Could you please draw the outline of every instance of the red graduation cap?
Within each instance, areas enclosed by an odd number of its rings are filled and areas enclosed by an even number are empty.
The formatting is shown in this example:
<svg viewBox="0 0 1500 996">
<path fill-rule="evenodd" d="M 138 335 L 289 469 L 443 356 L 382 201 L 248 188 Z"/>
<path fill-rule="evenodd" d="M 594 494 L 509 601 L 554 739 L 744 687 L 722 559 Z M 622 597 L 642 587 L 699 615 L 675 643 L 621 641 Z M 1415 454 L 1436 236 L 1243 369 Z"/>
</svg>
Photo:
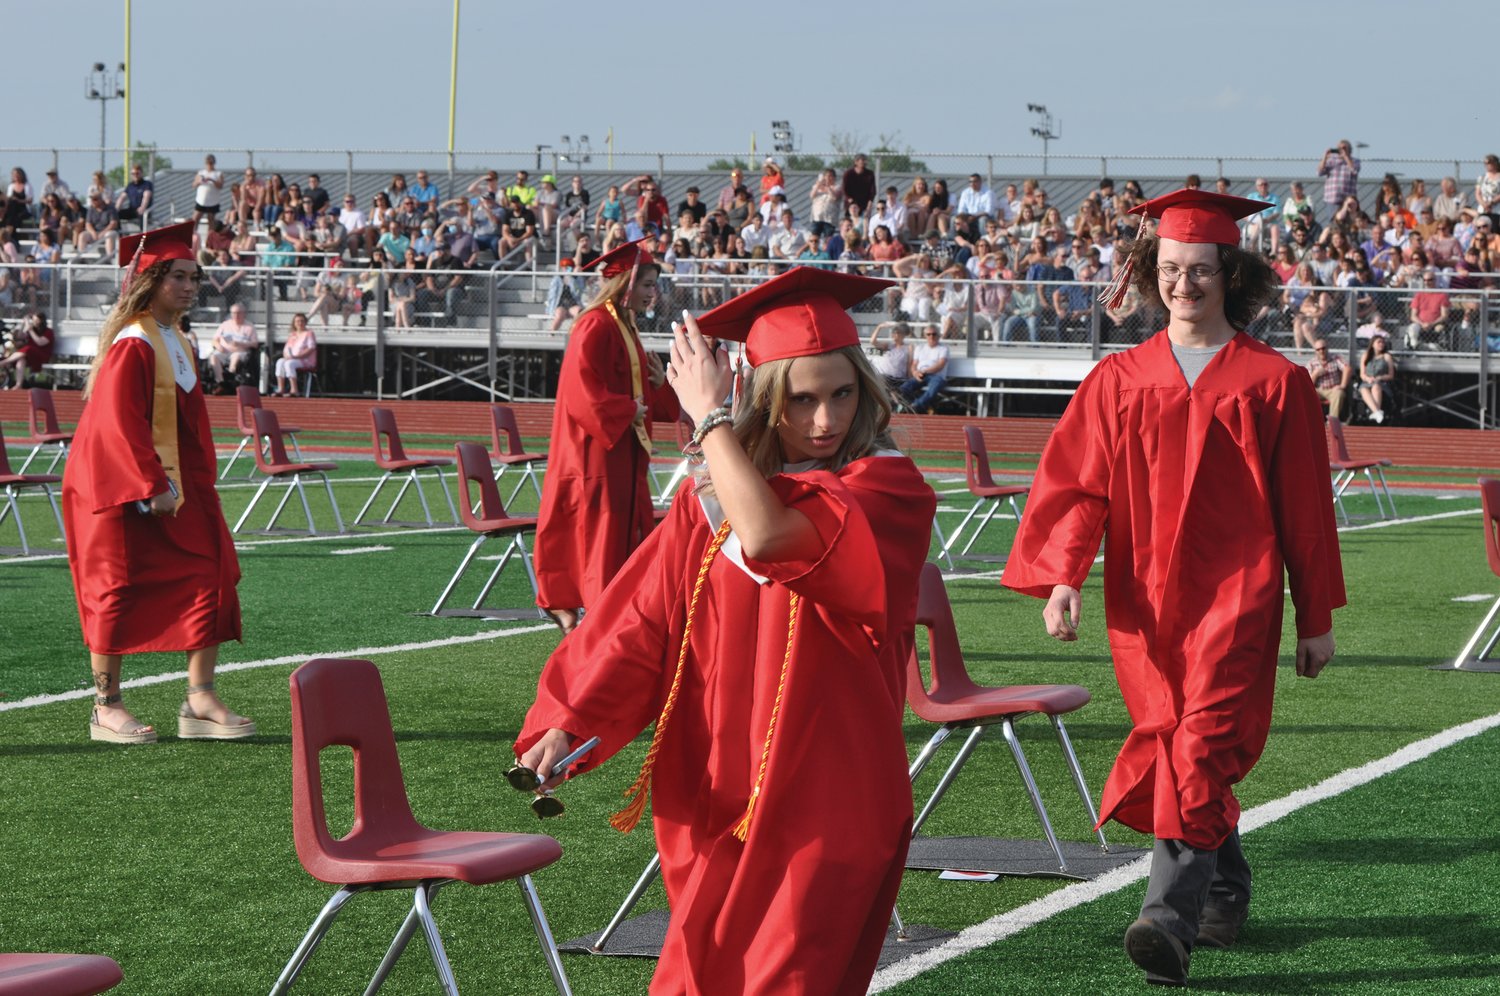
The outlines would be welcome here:
<svg viewBox="0 0 1500 996">
<path fill-rule="evenodd" d="M 800 265 L 712 309 L 698 318 L 699 328 L 705 336 L 745 342 L 750 363 L 757 366 L 771 360 L 819 354 L 861 343 L 858 331 L 846 309 L 893 285 L 894 281 L 839 272 Z"/>
<path fill-rule="evenodd" d="M 640 266 L 656 262 L 644 246 L 652 240 L 650 236 L 636 241 L 623 244 L 599 256 L 580 269 L 586 271 L 598 268 L 602 276 L 607 279 L 632 270 Z"/>
<path fill-rule="evenodd" d="M 133 272 L 137 272 L 159 261 L 180 259 L 195 260 L 192 248 L 194 225 L 190 220 L 150 231 L 121 238 L 119 245 L 119 266 L 131 266 Z"/>
<path fill-rule="evenodd" d="M 1236 221 L 1274 206 L 1265 202 L 1198 189 L 1184 188 L 1135 206 L 1130 213 L 1143 214 L 1159 220 L 1157 231 L 1159 237 L 1186 243 L 1210 243 L 1238 245 L 1241 235 Z"/>
</svg>

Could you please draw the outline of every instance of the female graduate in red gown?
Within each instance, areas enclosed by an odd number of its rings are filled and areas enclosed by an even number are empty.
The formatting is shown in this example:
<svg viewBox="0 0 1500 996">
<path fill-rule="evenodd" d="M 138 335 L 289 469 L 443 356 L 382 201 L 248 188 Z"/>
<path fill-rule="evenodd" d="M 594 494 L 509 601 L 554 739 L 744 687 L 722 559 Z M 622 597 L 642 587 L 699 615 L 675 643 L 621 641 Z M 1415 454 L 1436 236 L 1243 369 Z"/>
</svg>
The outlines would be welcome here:
<svg viewBox="0 0 1500 996">
<path fill-rule="evenodd" d="M 132 266 L 119 300 L 105 322 L 86 390 L 89 400 L 77 427 L 63 482 L 63 506 L 69 555 L 85 643 L 89 647 L 96 695 L 90 726 L 91 739 L 128 744 L 153 742 L 158 737 L 154 727 L 140 723 L 121 703 L 120 677 L 123 654 L 186 650 L 190 684 L 179 714 L 178 736 L 199 739 L 237 739 L 255 734 L 254 722 L 230 712 L 215 695 L 213 677 L 219 643 L 242 635 L 236 587 L 240 571 L 215 488 L 216 456 L 194 354 L 176 326 L 195 298 L 202 274 L 192 255 L 190 222 L 121 240 L 121 263 Z"/>
<path fill-rule="evenodd" d="M 1126 951 L 1154 983 L 1184 984 L 1193 946 L 1230 946 L 1248 912 L 1251 882 L 1237 831 L 1240 808 L 1232 789 L 1258 760 L 1267 737 L 1281 632 L 1285 573 L 1297 616 L 1296 674 L 1314 677 L 1334 654 L 1331 611 L 1345 603 L 1320 404 L 1305 370 L 1241 331 L 1277 287 L 1265 262 L 1239 249 L 1237 219 L 1265 209 L 1262 202 L 1184 189 L 1135 208 L 1161 221 L 1156 235 L 1137 239 L 1129 251 L 1129 277 L 1148 300 L 1162 300 L 1171 317 L 1168 327 L 1138 347 L 1106 357 L 1085 379 L 1048 440 L 1002 581 L 1007 587 L 1048 600 L 1043 616 L 1051 636 L 1075 640 L 1081 587 L 1105 534 L 1104 589 L 1107 628 L 1117 676 L 1133 725 L 1105 786 L 1100 815 L 1157 837 L 1146 901 L 1126 935 Z"/>
<path fill-rule="evenodd" d="M 798 267 L 677 329 L 667 378 L 698 427 L 706 466 L 591 609 L 591 621 L 566 638 L 549 661 L 515 749 L 523 764 L 542 771 L 590 735 L 603 741 L 575 770 L 601 763 L 657 720 L 632 802 L 612 821 L 621 830 L 635 825 L 649 796 L 672 920 L 651 989 L 654 994 L 863 994 L 873 973 L 899 886 L 913 813 L 903 733 L 904 672 L 912 647 L 918 573 L 927 553 L 936 498 L 913 463 L 890 444 L 888 393 L 862 354 L 855 325 L 844 310 L 891 282 Z M 745 341 L 755 371 L 734 418 L 720 406 L 731 385 L 727 354 L 711 350 L 704 336 Z"/>
<path fill-rule="evenodd" d="M 603 283 L 591 306 L 572 325 L 560 375 L 534 553 L 540 607 L 549 612 L 566 634 L 576 625 L 580 608 L 591 606 L 652 528 L 655 514 L 648 485 L 651 420 L 676 421 L 679 408 L 658 360 L 645 351 L 636 328 L 636 317 L 654 304 L 660 267 L 639 242 L 625 245 L 597 258 L 583 269 L 599 268 Z"/>
</svg>

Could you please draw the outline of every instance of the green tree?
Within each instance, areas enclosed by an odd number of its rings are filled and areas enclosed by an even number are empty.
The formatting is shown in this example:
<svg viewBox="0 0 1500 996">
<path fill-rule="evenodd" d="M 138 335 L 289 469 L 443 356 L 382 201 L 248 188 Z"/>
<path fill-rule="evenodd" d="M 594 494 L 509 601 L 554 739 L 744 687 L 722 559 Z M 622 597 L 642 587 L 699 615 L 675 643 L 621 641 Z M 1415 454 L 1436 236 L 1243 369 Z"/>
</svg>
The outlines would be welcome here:
<svg viewBox="0 0 1500 996">
<path fill-rule="evenodd" d="M 792 171 L 813 172 L 822 170 L 826 165 L 824 160 L 819 156 L 794 154 L 788 156 L 785 169 Z"/>
<path fill-rule="evenodd" d="M 170 158 L 160 153 L 155 153 L 156 143 L 144 142 L 137 140 L 132 155 L 132 162 L 139 162 L 148 173 L 153 167 L 157 171 L 169 169 L 173 166 Z M 127 183 L 123 164 L 113 167 L 106 175 L 112 188 L 119 188 Z M 151 157 L 155 152 L 154 161 Z"/>
<path fill-rule="evenodd" d="M 707 165 L 706 170 L 713 172 L 726 172 L 736 168 L 743 170 L 748 170 L 749 166 L 747 162 L 738 158 L 732 160 L 720 158 L 715 160 Z"/>
</svg>

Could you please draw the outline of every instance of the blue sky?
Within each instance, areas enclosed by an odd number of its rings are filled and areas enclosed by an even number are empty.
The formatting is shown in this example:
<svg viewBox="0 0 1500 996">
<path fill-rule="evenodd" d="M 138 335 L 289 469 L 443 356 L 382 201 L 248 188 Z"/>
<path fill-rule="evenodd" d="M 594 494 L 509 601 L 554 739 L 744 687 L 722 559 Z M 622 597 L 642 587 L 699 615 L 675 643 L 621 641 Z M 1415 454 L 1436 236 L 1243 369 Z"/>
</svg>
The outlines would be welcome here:
<svg viewBox="0 0 1500 996">
<path fill-rule="evenodd" d="M 752 131 L 766 151 L 772 119 L 791 120 L 806 152 L 827 150 L 833 130 L 875 139 L 884 134 L 922 152 L 1040 152 L 1027 103 L 1045 104 L 1062 127 L 1052 153 L 1316 156 L 1340 136 L 1368 143 L 1367 156 L 1455 158 L 1474 164 L 1493 148 L 1493 114 L 1480 126 L 1495 87 L 1482 49 L 1500 27 L 1500 15 L 1486 5 L 1435 0 L 1419 6 L 1390 2 L 1124 3 L 873 0 L 764 5 L 675 0 L 627 5 L 586 0 L 534 5 L 463 0 L 456 141 L 460 149 L 527 149 L 587 133 L 597 154 L 612 127 L 618 151 L 747 152 Z M 197 0 L 134 0 L 132 138 L 203 149 L 328 148 L 444 149 L 447 145 L 452 0 Z M 0 149 L 96 145 L 100 107 L 83 96 L 83 80 L 94 60 L 116 65 L 124 56 L 124 0 L 4 3 L 6 35 L 29 43 L 7 45 L 8 93 L 0 126 Z M 110 143 L 120 142 L 123 100 L 107 105 Z M 5 151 L 39 179 L 45 156 Z M 89 167 L 69 162 L 63 175 L 78 186 Z"/>
</svg>

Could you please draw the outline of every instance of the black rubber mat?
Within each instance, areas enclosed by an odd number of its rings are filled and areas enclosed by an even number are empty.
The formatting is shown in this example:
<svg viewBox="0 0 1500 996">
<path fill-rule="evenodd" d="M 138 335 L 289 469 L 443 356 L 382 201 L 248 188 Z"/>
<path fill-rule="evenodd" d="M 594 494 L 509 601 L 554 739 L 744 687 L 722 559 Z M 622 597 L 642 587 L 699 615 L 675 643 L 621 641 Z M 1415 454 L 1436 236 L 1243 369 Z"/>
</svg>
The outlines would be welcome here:
<svg viewBox="0 0 1500 996">
<path fill-rule="evenodd" d="M 994 872 L 1004 876 L 1069 878 L 1088 881 L 1151 852 L 1145 849 L 1112 845 L 1106 854 L 1096 843 L 1059 841 L 1068 869 L 1060 868 L 1056 855 L 1045 840 L 1009 839 L 982 837 L 918 837 L 912 839 L 906 863 L 908 869 Z"/>
</svg>

